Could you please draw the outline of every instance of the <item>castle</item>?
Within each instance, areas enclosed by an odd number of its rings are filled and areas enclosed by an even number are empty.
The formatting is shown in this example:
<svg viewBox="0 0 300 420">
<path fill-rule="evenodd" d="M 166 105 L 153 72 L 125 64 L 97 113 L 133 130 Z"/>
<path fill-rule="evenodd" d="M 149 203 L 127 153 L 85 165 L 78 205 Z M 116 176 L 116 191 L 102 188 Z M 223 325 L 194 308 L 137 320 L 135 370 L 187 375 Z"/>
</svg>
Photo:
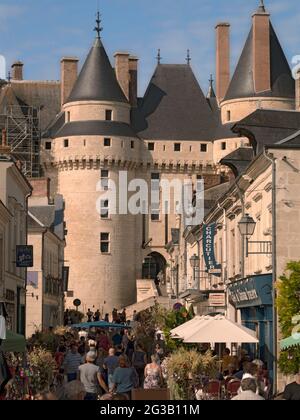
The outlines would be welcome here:
<svg viewBox="0 0 300 420">
<path fill-rule="evenodd" d="M 216 95 L 212 82 L 207 97 L 202 92 L 188 60 L 186 64 L 161 64 L 160 59 L 143 98 L 137 96 L 138 59 L 126 53 L 115 53 L 115 69 L 111 64 L 102 42 L 99 16 L 97 20 L 97 36 L 78 77 L 77 74 L 78 59 L 65 57 L 61 63 L 61 111 L 46 131 L 42 139 L 41 154 L 44 174 L 52 180 L 52 194 L 58 193 L 64 196 L 67 239 L 65 259 L 70 267 L 69 289 L 66 306 L 71 308 L 74 298 L 80 298 L 82 311 L 93 308 L 106 312 L 128 306 L 136 301 L 136 279 L 155 278 L 160 274 L 166 279 L 168 253 L 166 247 L 181 222 L 177 214 L 164 214 L 162 199 L 146 214 L 133 215 L 123 210 L 111 215 L 111 201 L 100 199 L 101 213 L 97 211 L 96 205 L 101 195 L 98 186 L 107 192 L 111 179 L 118 186 L 120 172 L 127 172 L 128 183 L 136 179 L 143 179 L 148 185 L 157 180 L 189 179 L 195 185 L 198 179 L 204 179 L 206 200 L 216 198 L 211 192 L 235 176 L 234 169 L 222 164 L 227 156 L 237 151 L 241 154 L 245 151 L 253 157 L 258 146 L 250 141 L 246 133 L 235 134 L 230 128 L 258 109 L 295 110 L 295 82 L 265 7 L 261 5 L 252 17 L 252 27 L 233 76 L 230 75 L 230 25 L 222 22 L 216 26 Z M 117 188 L 117 203 L 123 192 L 121 188 Z M 179 290 L 184 287 L 184 279 L 179 279 Z"/>
</svg>

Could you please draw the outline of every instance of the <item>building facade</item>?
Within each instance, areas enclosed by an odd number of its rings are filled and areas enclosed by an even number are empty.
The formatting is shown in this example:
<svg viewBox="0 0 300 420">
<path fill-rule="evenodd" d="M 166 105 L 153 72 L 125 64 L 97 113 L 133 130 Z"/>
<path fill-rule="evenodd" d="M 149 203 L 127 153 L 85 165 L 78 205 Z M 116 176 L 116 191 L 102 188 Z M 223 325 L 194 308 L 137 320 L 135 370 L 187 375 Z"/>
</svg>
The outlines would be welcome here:
<svg viewBox="0 0 300 420">
<path fill-rule="evenodd" d="M 26 268 L 18 268 L 16 264 L 17 256 L 16 246 L 27 245 L 27 223 L 26 216 L 27 212 L 28 198 L 31 193 L 31 187 L 19 168 L 10 158 L 6 147 L 1 146 L 0 151 L 0 212 L 1 216 L 0 229 L 0 299 L 5 302 L 8 314 L 7 326 L 12 331 L 25 334 L 25 314 L 26 292 Z"/>
<path fill-rule="evenodd" d="M 28 338 L 37 331 L 47 330 L 52 327 L 63 325 L 64 303 L 66 287 L 63 274 L 64 270 L 64 259 L 65 233 L 63 221 L 63 212 L 64 205 L 62 197 L 56 196 L 54 202 L 50 202 L 49 198 L 50 184 L 49 179 L 33 179 L 31 181 L 33 188 L 33 192 L 29 202 L 28 225 L 28 244 L 32 245 L 34 250 L 34 264 L 32 268 L 28 269 L 27 276 L 27 296 L 26 319 L 26 334 Z"/>
<path fill-rule="evenodd" d="M 65 213 L 68 232 L 66 259 L 70 261 L 70 279 L 67 306 L 71 307 L 74 299 L 79 298 L 82 303 L 81 311 L 91 308 L 106 312 L 132 304 L 136 301 L 136 280 L 145 277 L 156 278 L 161 274 L 171 293 L 175 293 L 170 284 L 179 265 L 184 268 L 184 279 L 180 277 L 181 289 L 191 276 L 186 258 L 177 256 L 171 266 L 166 263 L 169 257 L 167 247 L 182 222 L 176 211 L 166 214 L 159 190 L 155 205 L 146 202 L 140 203 L 140 210 L 145 206 L 148 214 L 130 214 L 126 205 L 114 212 L 115 202 L 119 204 L 129 183 L 134 186 L 137 179 L 143 180 L 148 189 L 158 181 L 188 180 L 195 186 L 198 179 L 203 179 L 206 195 L 214 200 L 222 191 L 220 187 L 234 177 L 233 166 L 228 164 L 227 159 L 231 154 L 247 155 L 246 166 L 257 152 L 257 145 L 246 129 L 235 127 L 259 109 L 278 110 L 289 112 L 295 108 L 295 84 L 288 64 L 271 23 L 269 14 L 262 5 L 252 16 L 252 27 L 234 74 L 230 78 L 229 24 L 217 24 L 216 75 L 217 92 L 215 96 L 212 81 L 207 98 L 203 93 L 189 64 L 170 65 L 159 62 L 144 96 L 137 98 L 138 59 L 126 53 L 116 53 L 114 70 L 98 35 L 78 77 L 77 75 L 77 59 L 65 57 L 62 61 L 62 110 L 44 134 L 42 145 L 42 163 L 45 174 L 51 178 L 54 188 L 52 192 L 63 194 L 66 205 Z M 117 186 L 114 198 L 107 198 L 104 193 L 111 190 L 110 181 Z M 127 193 L 127 202 L 136 198 L 134 189 Z M 230 275 L 240 272 L 238 263 Z M 176 198 L 171 193 L 171 200 L 176 208 Z M 125 171 L 127 179 L 119 182 Z M 263 60 L 264 66 L 257 65 Z M 244 155 L 240 160 L 245 164 Z"/>
</svg>

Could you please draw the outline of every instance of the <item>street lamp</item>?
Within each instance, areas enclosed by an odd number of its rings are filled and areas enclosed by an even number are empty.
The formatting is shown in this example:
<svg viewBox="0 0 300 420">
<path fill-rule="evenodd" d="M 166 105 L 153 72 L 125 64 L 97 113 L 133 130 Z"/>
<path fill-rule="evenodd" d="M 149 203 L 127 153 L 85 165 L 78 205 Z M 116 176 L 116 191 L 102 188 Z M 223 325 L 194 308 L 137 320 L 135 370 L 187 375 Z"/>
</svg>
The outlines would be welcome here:
<svg viewBox="0 0 300 420">
<path fill-rule="evenodd" d="M 256 225 L 256 223 L 252 217 L 248 214 L 244 215 L 238 224 L 241 235 L 247 238 L 251 237 L 254 233 Z"/>
<path fill-rule="evenodd" d="M 192 269 L 193 267 L 193 278 L 194 286 L 197 290 L 196 283 L 196 269 L 199 269 L 200 265 L 200 257 L 195 254 L 190 258 L 190 262 Z"/>
</svg>

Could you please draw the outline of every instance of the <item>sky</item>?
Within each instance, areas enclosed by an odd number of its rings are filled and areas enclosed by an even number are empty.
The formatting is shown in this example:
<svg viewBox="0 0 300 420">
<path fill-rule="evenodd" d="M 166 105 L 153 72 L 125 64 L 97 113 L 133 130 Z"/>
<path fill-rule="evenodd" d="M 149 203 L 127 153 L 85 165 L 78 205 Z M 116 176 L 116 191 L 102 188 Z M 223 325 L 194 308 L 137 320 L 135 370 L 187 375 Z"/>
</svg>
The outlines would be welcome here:
<svg viewBox="0 0 300 420">
<path fill-rule="evenodd" d="M 185 63 L 186 51 L 190 48 L 193 69 L 203 91 L 207 92 L 209 75 L 215 73 L 215 24 L 221 21 L 231 23 L 231 64 L 234 69 L 251 26 L 251 15 L 259 6 L 260 0 L 81 0 L 0 0 L 0 54 L 6 58 L 8 69 L 13 61 L 20 60 L 24 62 L 24 78 L 35 80 L 58 80 L 60 76 L 60 59 L 64 56 L 78 56 L 82 64 L 93 42 L 94 37 L 95 15 L 98 5 L 102 14 L 102 39 L 111 60 L 115 51 L 126 51 L 139 57 L 139 95 L 143 94 L 155 69 L 157 50 L 161 49 L 162 63 Z M 291 67 L 292 57 L 300 54 L 300 0 L 265 0 L 266 7 L 271 14 L 271 19 Z"/>
</svg>

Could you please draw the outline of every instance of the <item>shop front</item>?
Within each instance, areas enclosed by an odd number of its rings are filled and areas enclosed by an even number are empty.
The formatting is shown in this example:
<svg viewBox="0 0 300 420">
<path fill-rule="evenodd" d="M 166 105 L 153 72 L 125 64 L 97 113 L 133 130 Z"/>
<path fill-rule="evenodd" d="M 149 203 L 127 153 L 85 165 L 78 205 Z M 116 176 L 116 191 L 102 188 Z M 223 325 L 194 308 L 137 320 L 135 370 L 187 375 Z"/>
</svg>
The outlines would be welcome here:
<svg viewBox="0 0 300 420">
<path fill-rule="evenodd" d="M 230 303 L 240 312 L 242 324 L 246 327 L 256 331 L 259 342 L 258 347 L 251 345 L 245 347 L 253 358 L 258 358 L 266 362 L 271 378 L 273 374 L 274 349 L 273 344 L 273 317 L 272 278 L 272 274 L 251 276 L 231 284 L 228 289 Z"/>
</svg>

